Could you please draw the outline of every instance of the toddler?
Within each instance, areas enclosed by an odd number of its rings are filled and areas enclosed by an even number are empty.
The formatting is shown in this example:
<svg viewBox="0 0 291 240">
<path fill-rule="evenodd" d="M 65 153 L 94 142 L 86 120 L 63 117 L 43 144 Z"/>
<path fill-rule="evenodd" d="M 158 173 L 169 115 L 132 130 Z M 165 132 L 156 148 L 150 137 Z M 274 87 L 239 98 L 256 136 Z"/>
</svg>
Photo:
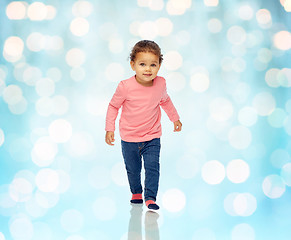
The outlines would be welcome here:
<svg viewBox="0 0 291 240">
<path fill-rule="evenodd" d="M 159 184 L 160 166 L 159 161 L 161 144 L 160 139 L 162 133 L 160 119 L 161 121 L 161 114 L 160 105 L 168 116 L 170 120 L 174 123 L 174 131 L 181 131 L 182 125 L 179 119 L 179 116 L 170 98 L 167 93 L 165 79 L 157 75 L 163 59 L 160 48 L 154 41 L 142 40 L 135 44 L 130 55 L 130 62 L 131 68 L 135 71 L 135 75 L 128 79 L 120 82 L 109 104 L 106 119 L 106 135 L 105 140 L 107 144 L 112 145 L 114 141 L 115 121 L 117 117 L 119 109 L 122 105 L 122 110 L 119 125 L 119 129 L 121 140 L 122 151 L 132 196 L 131 203 L 143 203 L 141 179 L 142 159 L 143 158 L 145 171 L 144 198 L 147 207 L 151 210 L 158 210 L 159 206 L 155 203 Z"/>
</svg>

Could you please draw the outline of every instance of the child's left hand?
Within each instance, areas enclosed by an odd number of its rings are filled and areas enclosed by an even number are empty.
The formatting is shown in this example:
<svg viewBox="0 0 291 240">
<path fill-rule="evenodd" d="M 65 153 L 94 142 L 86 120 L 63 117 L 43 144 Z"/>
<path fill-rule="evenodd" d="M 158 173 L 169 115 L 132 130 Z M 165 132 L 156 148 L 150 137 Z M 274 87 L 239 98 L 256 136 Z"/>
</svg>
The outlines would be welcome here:
<svg viewBox="0 0 291 240">
<path fill-rule="evenodd" d="M 180 120 L 176 121 L 174 123 L 174 132 L 178 132 L 181 131 L 182 127 L 182 122 L 181 124 Z"/>
</svg>

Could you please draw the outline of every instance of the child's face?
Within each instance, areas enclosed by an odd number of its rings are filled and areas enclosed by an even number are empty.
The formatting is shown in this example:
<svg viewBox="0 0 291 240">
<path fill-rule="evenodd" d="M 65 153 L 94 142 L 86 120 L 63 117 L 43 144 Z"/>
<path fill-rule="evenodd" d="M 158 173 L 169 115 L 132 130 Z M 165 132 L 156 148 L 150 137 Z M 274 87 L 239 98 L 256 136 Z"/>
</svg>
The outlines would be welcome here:
<svg viewBox="0 0 291 240">
<path fill-rule="evenodd" d="M 130 63 L 132 68 L 136 73 L 136 80 L 141 84 L 145 86 L 151 86 L 153 82 L 152 81 L 157 75 L 160 68 L 159 57 L 154 54 L 150 52 L 138 52 L 136 56 L 135 61 Z"/>
</svg>

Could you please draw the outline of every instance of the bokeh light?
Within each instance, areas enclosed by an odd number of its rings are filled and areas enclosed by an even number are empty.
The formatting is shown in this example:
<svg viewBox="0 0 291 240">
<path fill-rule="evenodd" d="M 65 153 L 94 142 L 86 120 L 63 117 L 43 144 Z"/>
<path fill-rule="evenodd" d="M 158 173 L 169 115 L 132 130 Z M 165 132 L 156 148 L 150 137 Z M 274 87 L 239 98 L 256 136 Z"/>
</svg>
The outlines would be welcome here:
<svg viewBox="0 0 291 240">
<path fill-rule="evenodd" d="M 36 176 L 35 179 L 36 184 L 40 191 L 45 192 L 54 192 L 57 188 L 59 184 L 59 177 L 56 171 L 52 169 L 46 168 L 44 168 L 39 171 Z"/>
<path fill-rule="evenodd" d="M 235 159 L 228 163 L 226 170 L 227 177 L 228 177 L 231 182 L 236 183 L 241 183 L 247 180 L 248 176 L 249 178 L 250 170 L 248 164 L 244 161 L 240 159 Z"/>
<path fill-rule="evenodd" d="M 26 17 L 26 13 L 28 4 L 26 2 L 20 1 L 12 1 L 14 2 L 9 3 L 6 8 L 6 14 L 9 19 L 14 20 L 20 20 L 25 18 Z"/>
<path fill-rule="evenodd" d="M 73 232 L 78 232 L 83 226 L 84 219 L 82 213 L 79 211 L 75 209 L 71 209 L 64 211 L 61 216 L 60 222 L 63 229 L 68 232 L 72 233 Z"/>
<path fill-rule="evenodd" d="M 285 191 L 286 189 L 286 187 L 281 177 L 278 175 L 272 174 L 274 175 L 270 175 L 265 178 L 262 185 L 263 191 L 266 196 L 272 199 L 275 198 L 280 198 Z"/>
<path fill-rule="evenodd" d="M 72 134 L 72 127 L 70 123 L 67 120 L 63 119 L 56 119 L 58 120 L 54 120 L 50 125 L 48 130 L 49 132 L 49 134 L 52 140 L 57 143 L 62 143 L 66 142 L 71 138 Z"/>
<path fill-rule="evenodd" d="M 24 48 L 24 44 L 22 39 L 16 36 L 11 36 L 5 40 L 3 51 L 3 55 L 5 59 L 9 62 L 16 62 L 21 59 Z"/>
<path fill-rule="evenodd" d="M 186 198 L 184 193 L 179 189 L 169 189 L 163 194 L 162 199 L 163 207 L 170 212 L 178 212 L 182 210 L 185 206 L 186 202 Z"/>
<path fill-rule="evenodd" d="M 211 160 L 204 164 L 202 168 L 202 177 L 205 182 L 209 184 L 218 184 L 222 182 L 225 177 L 225 169 L 223 164 L 216 160 Z"/>
<path fill-rule="evenodd" d="M 276 47 L 281 50 L 287 50 L 291 48 L 291 42 L 290 44 L 291 37 L 291 33 L 287 31 L 281 31 L 275 34 L 273 39 L 275 47 Z"/>
<path fill-rule="evenodd" d="M 256 239 L 256 235 L 254 229 L 249 224 L 245 223 L 242 223 L 235 226 L 232 231 L 231 238 L 233 240 L 240 240 L 245 239 L 254 240 Z"/>
<path fill-rule="evenodd" d="M 22 216 L 16 218 L 11 222 L 10 227 L 10 232 L 13 238 L 16 239 L 22 239 L 27 240 L 32 238 L 33 236 L 34 227 L 31 221 L 28 217 Z"/>
</svg>

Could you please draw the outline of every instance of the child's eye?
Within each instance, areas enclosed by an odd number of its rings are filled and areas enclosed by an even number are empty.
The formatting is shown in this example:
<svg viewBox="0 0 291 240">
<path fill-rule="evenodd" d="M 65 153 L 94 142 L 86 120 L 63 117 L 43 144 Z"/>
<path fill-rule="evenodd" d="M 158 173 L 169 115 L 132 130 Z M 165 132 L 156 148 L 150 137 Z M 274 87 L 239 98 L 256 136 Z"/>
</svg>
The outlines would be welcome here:
<svg viewBox="0 0 291 240">
<path fill-rule="evenodd" d="M 145 64 L 144 63 L 140 63 L 140 66 L 145 66 Z"/>
<path fill-rule="evenodd" d="M 156 67 L 156 64 L 151 64 L 152 67 Z"/>
</svg>

